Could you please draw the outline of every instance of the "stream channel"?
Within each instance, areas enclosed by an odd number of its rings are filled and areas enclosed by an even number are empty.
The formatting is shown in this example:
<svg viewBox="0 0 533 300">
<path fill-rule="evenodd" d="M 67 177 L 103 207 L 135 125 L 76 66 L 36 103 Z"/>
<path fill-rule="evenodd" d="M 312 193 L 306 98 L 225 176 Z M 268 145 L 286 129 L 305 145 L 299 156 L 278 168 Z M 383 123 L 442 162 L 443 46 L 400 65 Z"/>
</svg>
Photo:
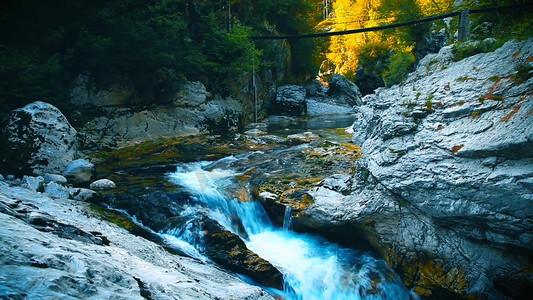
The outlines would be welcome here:
<svg viewBox="0 0 533 300">
<path fill-rule="evenodd" d="M 243 280 L 262 286 L 272 295 L 285 299 L 417 299 L 416 295 L 406 288 L 399 277 L 373 252 L 341 246 L 313 233 L 293 231 L 293 218 L 312 201 L 305 197 L 305 190 L 311 188 L 331 173 L 350 172 L 354 159 L 350 138 L 343 130 L 354 122 L 351 116 L 330 117 L 297 122 L 284 119 L 271 119 L 267 129 L 268 135 L 252 137 L 241 134 L 236 136 L 203 140 L 186 139 L 176 142 L 166 142 L 153 146 L 153 151 L 144 150 L 132 156 L 115 153 L 106 157 L 107 166 L 98 172 L 106 174 L 117 183 L 119 189 L 102 197 L 98 203 L 131 219 L 142 231 L 152 233 L 152 238 L 177 252 L 208 263 L 212 261 L 219 263 L 219 249 L 206 236 L 226 236 L 224 243 L 232 245 L 223 261 L 240 256 L 235 253 L 239 242 L 282 273 L 282 287 L 269 287 L 246 275 L 240 275 Z M 272 205 L 257 200 L 259 192 L 266 190 L 283 195 Z M 289 140 L 287 135 L 309 131 L 318 134 L 309 140 Z M 205 225 L 216 220 L 217 233 L 212 233 L 213 225 Z M 238 268 L 227 268 L 240 274 Z"/>
</svg>

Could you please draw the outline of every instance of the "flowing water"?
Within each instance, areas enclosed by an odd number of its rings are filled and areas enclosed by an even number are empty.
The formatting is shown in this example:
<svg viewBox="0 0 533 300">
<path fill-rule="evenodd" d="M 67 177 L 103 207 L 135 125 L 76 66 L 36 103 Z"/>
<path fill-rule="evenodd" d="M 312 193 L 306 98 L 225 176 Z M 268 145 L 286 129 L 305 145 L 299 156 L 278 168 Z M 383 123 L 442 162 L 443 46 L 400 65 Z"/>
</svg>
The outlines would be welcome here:
<svg viewBox="0 0 533 300">
<path fill-rule="evenodd" d="M 416 297 L 405 288 L 396 274 L 382 261 L 367 254 L 344 248 L 326 241 L 318 236 L 297 233 L 290 230 L 290 209 L 286 210 L 283 228 L 278 228 L 273 225 L 261 205 L 255 201 L 239 201 L 233 192 L 239 183 L 236 179 L 237 174 L 233 170 L 209 169 L 209 162 L 196 162 L 179 166 L 175 172 L 168 174 L 168 178 L 172 183 L 185 189 L 191 196 L 192 201 L 201 205 L 197 207 L 191 205 L 190 209 L 186 209 L 182 214 L 193 213 L 199 209 L 205 209 L 208 215 L 227 229 L 239 235 L 250 249 L 280 270 L 284 276 L 285 284 L 284 291 L 269 291 L 286 299 L 396 299 L 412 299 Z M 192 256 L 203 260 L 207 259 L 202 255 L 200 239 L 202 233 L 190 223 L 183 228 L 168 230 L 163 234 L 166 239 Z M 225 159 L 238 159 L 231 157 Z"/>
</svg>

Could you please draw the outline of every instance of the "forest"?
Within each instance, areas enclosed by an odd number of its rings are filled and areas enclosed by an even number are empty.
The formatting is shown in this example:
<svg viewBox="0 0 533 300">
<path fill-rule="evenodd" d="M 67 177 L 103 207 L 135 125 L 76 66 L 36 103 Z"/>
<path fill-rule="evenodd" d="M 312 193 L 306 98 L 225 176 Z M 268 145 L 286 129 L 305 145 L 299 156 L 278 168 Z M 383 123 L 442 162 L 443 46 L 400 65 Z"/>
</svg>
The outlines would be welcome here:
<svg viewBox="0 0 533 300">
<path fill-rule="evenodd" d="M 7 111 L 38 99 L 61 106 L 67 96 L 73 80 L 81 74 L 88 74 L 96 87 L 105 87 L 112 83 L 119 83 L 134 90 L 139 104 L 157 104 L 176 88 L 176 83 L 184 80 L 201 81 L 210 90 L 222 95 L 227 94 L 225 79 L 234 75 L 260 69 L 268 69 L 275 54 L 268 41 L 254 42 L 250 40 L 250 35 L 274 35 L 347 30 L 415 19 L 458 9 L 452 0 L 332 0 L 197 0 L 193 1 L 179 0 L 95 0 L 67 1 L 5 0 L 0 5 L 0 110 Z M 287 81 L 302 82 L 316 77 L 318 71 L 326 77 L 339 72 L 357 83 L 365 73 L 364 80 L 374 80 L 373 87 L 398 84 L 426 52 L 432 51 L 425 40 L 430 30 L 437 31 L 446 25 L 442 21 L 431 24 L 393 29 L 385 31 L 334 37 L 330 39 L 304 39 L 290 40 L 291 65 L 285 77 Z M 532 21 L 527 14 L 512 11 L 514 22 L 502 22 L 502 14 L 489 14 L 480 16 L 473 20 L 474 34 L 505 40 L 518 36 L 530 36 Z M 522 1 L 484 1 L 476 1 L 476 6 L 494 6 Z M 469 7 L 475 6 L 467 1 L 462 4 Z M 483 26 L 488 21 L 498 25 Z"/>
</svg>

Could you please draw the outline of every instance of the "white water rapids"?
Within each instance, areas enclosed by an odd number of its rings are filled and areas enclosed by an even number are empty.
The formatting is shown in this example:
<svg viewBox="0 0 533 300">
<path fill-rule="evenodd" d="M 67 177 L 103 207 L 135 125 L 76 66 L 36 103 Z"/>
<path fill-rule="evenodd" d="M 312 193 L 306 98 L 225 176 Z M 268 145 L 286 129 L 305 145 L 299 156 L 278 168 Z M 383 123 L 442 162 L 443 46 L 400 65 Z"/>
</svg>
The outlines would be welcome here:
<svg viewBox="0 0 533 300">
<path fill-rule="evenodd" d="M 285 291 L 271 291 L 286 299 L 320 300 L 325 299 L 388 299 L 392 300 L 417 298 L 405 288 L 397 275 L 392 272 L 385 262 L 354 250 L 346 249 L 313 235 L 296 233 L 286 228 L 278 228 L 272 225 L 262 206 L 256 201 L 240 202 L 230 192 L 237 184 L 234 171 L 217 169 L 208 171 L 203 169 L 208 162 L 186 164 L 167 176 L 171 182 L 184 188 L 191 194 L 192 200 L 208 208 L 209 216 L 231 231 L 240 235 L 248 248 L 273 265 L 284 275 Z M 184 249 L 193 256 L 202 259 L 201 249 L 192 249 L 198 243 L 194 227 L 186 230 L 166 231 L 167 240 Z M 242 225 L 238 229 L 235 225 L 235 215 L 239 218 Z"/>
</svg>

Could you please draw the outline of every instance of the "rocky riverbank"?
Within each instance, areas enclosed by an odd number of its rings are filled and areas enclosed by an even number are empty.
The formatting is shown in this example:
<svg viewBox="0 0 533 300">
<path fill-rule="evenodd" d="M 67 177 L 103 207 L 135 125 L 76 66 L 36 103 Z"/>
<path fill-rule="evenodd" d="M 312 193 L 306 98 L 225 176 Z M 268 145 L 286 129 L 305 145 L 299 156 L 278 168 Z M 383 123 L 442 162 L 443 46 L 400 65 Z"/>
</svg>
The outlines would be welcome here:
<svg viewBox="0 0 533 300">
<path fill-rule="evenodd" d="M 85 203 L 36 192 L 20 186 L 14 186 L 3 179 L 0 183 L 0 249 L 3 254 L 0 258 L 0 295 L 9 299 L 32 299 L 55 298 L 84 299 L 273 299 L 260 288 L 246 284 L 236 276 L 220 269 L 214 265 L 189 258 L 172 254 L 160 246 L 141 237 L 133 235 L 125 229 L 105 221 Z"/>
<path fill-rule="evenodd" d="M 355 174 L 345 184 L 345 190 L 335 189 L 325 183 L 309 192 L 315 202 L 302 212 L 300 222 L 312 228 L 345 230 L 351 227 L 363 228 L 408 285 L 414 287 L 421 296 L 437 293 L 443 288 L 463 296 L 470 295 L 492 299 L 525 299 L 530 295 L 533 278 L 531 256 L 533 249 L 533 94 L 533 39 L 521 43 L 509 42 L 493 53 L 479 54 L 454 63 L 451 45 L 423 59 L 405 83 L 386 89 L 382 88 L 363 98 L 363 105 L 357 107 L 357 120 L 352 127 L 354 143 L 361 145 L 363 158 L 358 161 Z"/>
</svg>

